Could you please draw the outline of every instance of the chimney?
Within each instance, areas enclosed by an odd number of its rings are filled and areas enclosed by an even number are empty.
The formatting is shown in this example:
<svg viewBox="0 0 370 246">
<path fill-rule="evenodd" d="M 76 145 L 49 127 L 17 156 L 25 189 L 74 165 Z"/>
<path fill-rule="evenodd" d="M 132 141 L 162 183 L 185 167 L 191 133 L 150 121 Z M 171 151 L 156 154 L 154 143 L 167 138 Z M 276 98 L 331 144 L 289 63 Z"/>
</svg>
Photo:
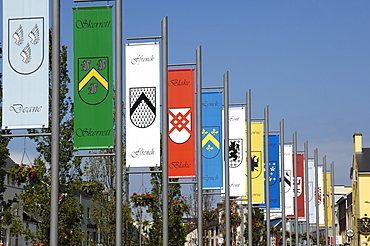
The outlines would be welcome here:
<svg viewBox="0 0 370 246">
<path fill-rule="evenodd" d="M 353 135 L 354 147 L 354 152 L 357 153 L 362 153 L 362 133 L 356 133 Z"/>
</svg>

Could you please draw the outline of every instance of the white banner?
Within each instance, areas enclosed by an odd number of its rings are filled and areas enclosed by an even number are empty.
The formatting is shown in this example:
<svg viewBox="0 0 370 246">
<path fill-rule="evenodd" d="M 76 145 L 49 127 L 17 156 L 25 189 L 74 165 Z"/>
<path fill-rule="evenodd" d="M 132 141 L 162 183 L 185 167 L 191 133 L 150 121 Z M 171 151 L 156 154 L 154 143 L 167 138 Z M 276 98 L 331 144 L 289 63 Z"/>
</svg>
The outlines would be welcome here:
<svg viewBox="0 0 370 246">
<path fill-rule="evenodd" d="M 245 176 L 246 172 L 246 156 L 244 156 L 246 152 L 246 140 L 245 117 L 245 108 L 241 107 L 233 107 L 229 109 L 229 152 L 228 156 L 229 160 L 230 190 L 230 196 L 235 196 L 237 197 L 246 196 L 246 180 Z"/>
<path fill-rule="evenodd" d="M 159 43 L 141 43 L 139 44 L 132 44 L 126 45 L 126 137 L 126 166 L 139 167 L 160 166 L 160 99 L 160 68 Z"/>
<path fill-rule="evenodd" d="M 324 195 L 324 185 L 323 178 L 324 180 L 323 170 L 323 166 L 318 166 L 318 190 L 319 202 L 318 200 L 319 206 L 319 224 L 320 226 L 324 226 L 325 225 L 324 218 L 324 207 L 323 203 Z"/>
<path fill-rule="evenodd" d="M 294 190 L 293 159 L 293 148 L 292 144 L 285 144 L 284 147 L 284 174 L 285 196 L 285 210 L 286 216 L 294 216 Z"/>
<path fill-rule="evenodd" d="M 49 34 L 49 0 L 3 0 L 3 103 L 3 114 L 2 129 L 15 129 L 44 128 L 48 127 L 48 119 L 49 77 L 48 71 L 49 67 Z"/>
<path fill-rule="evenodd" d="M 309 203 L 309 222 L 311 223 L 315 223 L 316 221 L 316 216 L 315 197 L 315 191 L 314 193 L 315 187 L 315 175 L 314 160 L 312 159 L 308 159 L 308 178 L 309 196 L 308 195 Z"/>
</svg>

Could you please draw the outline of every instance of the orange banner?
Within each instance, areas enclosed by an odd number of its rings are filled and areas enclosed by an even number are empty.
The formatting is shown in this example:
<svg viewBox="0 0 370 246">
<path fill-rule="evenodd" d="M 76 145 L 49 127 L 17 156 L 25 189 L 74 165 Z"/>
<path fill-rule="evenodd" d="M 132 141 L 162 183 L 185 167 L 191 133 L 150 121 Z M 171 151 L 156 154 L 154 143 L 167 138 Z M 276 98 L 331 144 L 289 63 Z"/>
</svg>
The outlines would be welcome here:
<svg viewBox="0 0 370 246">
<path fill-rule="evenodd" d="M 172 69 L 168 71 L 168 117 L 169 121 L 168 132 L 168 168 L 169 178 L 190 178 L 195 177 L 195 152 L 194 119 L 194 69 Z"/>
</svg>

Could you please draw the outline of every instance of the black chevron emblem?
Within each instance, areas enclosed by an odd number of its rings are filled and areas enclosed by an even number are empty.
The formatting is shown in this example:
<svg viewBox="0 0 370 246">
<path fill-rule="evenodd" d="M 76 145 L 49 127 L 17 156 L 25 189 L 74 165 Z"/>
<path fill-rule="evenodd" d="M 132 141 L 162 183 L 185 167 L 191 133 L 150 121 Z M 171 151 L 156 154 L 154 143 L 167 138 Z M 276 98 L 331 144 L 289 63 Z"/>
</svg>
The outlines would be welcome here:
<svg viewBox="0 0 370 246">
<path fill-rule="evenodd" d="M 156 116 L 156 87 L 138 87 L 136 88 L 130 88 L 130 118 L 132 123 L 136 126 L 140 128 L 146 128 L 153 124 L 155 120 Z"/>
</svg>

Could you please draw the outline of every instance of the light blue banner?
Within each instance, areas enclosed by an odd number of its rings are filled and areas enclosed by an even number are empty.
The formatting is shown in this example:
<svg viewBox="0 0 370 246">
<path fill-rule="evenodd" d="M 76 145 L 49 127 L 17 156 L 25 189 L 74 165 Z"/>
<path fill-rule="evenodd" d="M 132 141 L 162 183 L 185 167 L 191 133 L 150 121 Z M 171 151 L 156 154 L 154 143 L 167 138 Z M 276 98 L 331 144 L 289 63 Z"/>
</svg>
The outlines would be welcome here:
<svg viewBox="0 0 370 246">
<path fill-rule="evenodd" d="M 203 92 L 202 95 L 202 169 L 203 189 L 220 189 L 223 185 L 223 163 L 222 154 L 223 150 L 222 129 L 222 92 Z"/>
<path fill-rule="evenodd" d="M 269 135 L 269 161 L 270 165 L 269 166 L 270 172 L 269 176 L 270 182 L 270 209 L 280 209 L 280 183 L 279 152 L 279 135 Z M 265 181 L 265 195 L 266 193 L 266 179 Z M 265 207 L 265 204 L 261 205 Z M 265 176 L 266 178 L 266 174 L 265 172 Z"/>
</svg>

